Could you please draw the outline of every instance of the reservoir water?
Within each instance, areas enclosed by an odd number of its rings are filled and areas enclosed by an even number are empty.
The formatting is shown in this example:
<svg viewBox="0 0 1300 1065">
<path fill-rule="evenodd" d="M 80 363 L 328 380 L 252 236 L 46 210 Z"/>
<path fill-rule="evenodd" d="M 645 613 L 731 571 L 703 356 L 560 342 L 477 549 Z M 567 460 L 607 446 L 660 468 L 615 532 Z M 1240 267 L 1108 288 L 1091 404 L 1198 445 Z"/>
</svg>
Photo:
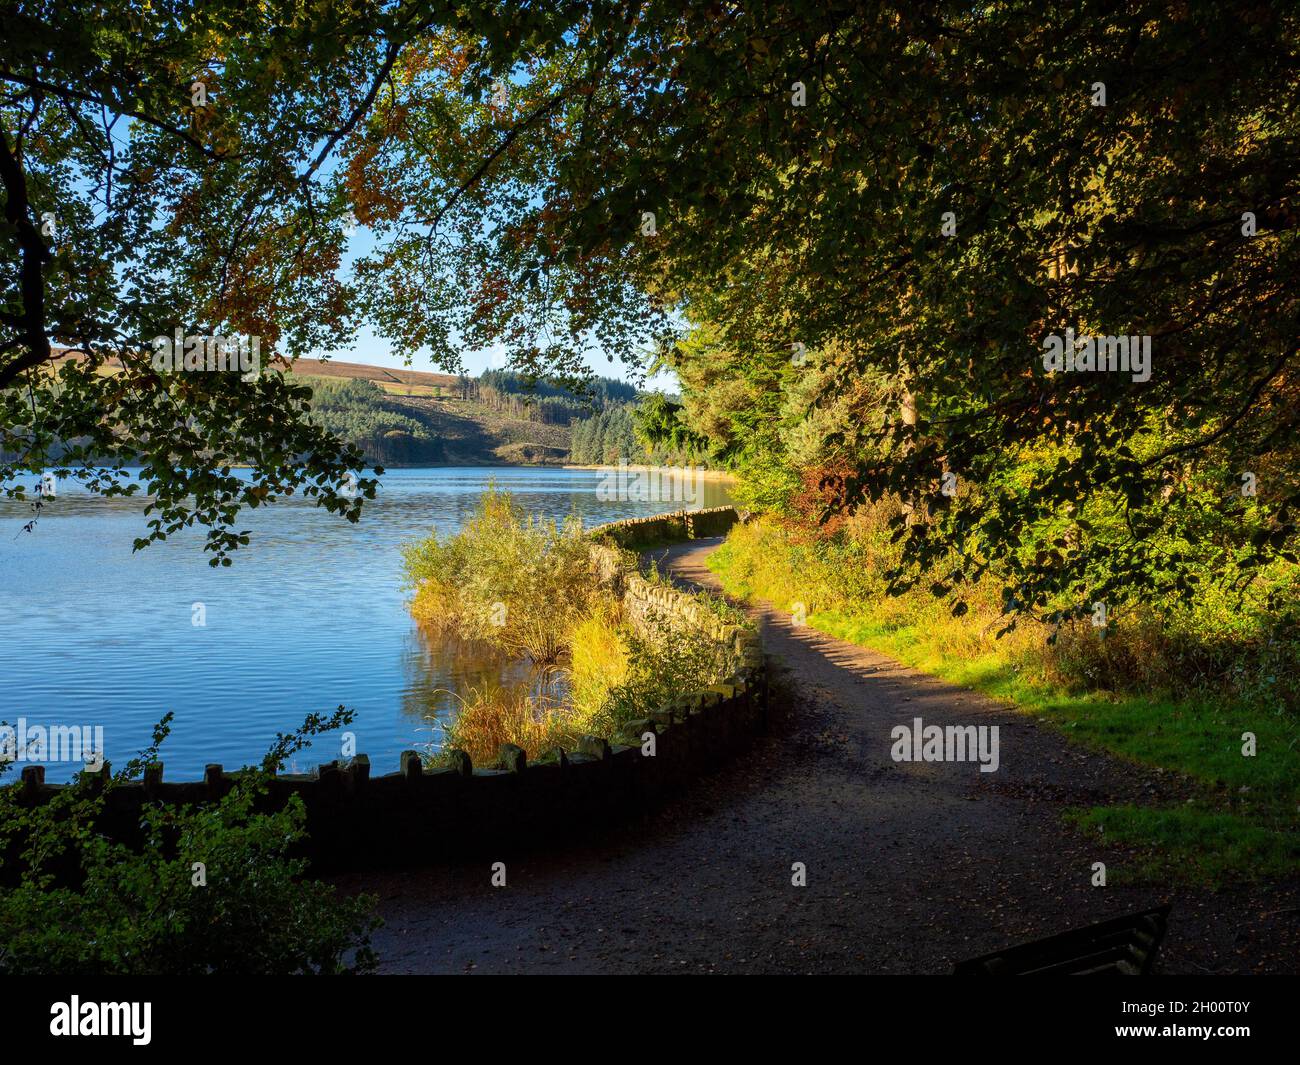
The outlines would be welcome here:
<svg viewBox="0 0 1300 1065">
<path fill-rule="evenodd" d="M 576 512 L 587 525 L 683 508 L 681 502 L 610 501 L 602 471 L 509 467 L 389 470 L 356 526 L 294 496 L 240 515 L 238 527 L 252 534 L 229 568 L 209 567 L 200 532 L 187 532 L 133 554 L 132 541 L 145 532 L 141 498 L 105 500 L 64 481 L 31 532 L 22 531 L 32 514 L 29 505 L 0 500 L 0 638 L 6 651 L 0 723 L 102 727 L 106 757 L 118 767 L 148 743 L 154 723 L 170 710 L 176 717 L 161 754 L 168 780 L 199 779 L 207 762 L 232 768 L 258 761 L 278 732 L 290 732 L 311 712 L 328 713 L 341 704 L 355 709 L 356 750 L 370 755 L 373 774 L 397 771 L 399 752 L 436 742 L 439 721 L 455 710 L 454 690 L 500 665 L 452 653 L 431 640 L 408 615 L 402 584 L 401 546 L 436 529 L 443 535 L 457 530 L 489 480 L 512 493 L 528 512 L 558 519 Z M 288 768 L 301 772 L 339 755 L 339 736 L 325 736 Z M 699 507 L 729 503 L 726 482 L 705 481 Z M 53 763 L 46 766 L 47 780 L 66 781 L 81 765 Z M 201 603 L 203 625 L 194 624 Z"/>
</svg>

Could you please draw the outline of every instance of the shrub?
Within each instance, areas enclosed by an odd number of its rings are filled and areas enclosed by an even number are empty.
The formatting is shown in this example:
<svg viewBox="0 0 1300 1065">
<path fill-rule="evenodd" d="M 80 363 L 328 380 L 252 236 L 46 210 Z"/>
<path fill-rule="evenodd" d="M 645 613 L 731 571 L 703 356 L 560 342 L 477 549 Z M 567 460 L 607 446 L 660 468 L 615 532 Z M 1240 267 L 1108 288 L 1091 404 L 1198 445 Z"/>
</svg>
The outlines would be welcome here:
<svg viewBox="0 0 1300 1065">
<path fill-rule="evenodd" d="M 567 649 L 571 627 L 589 611 L 595 592 L 588 545 L 578 518 L 573 515 L 562 524 L 526 516 L 509 494 L 489 485 L 469 522 L 455 535 L 444 541 L 435 534 L 405 549 L 405 562 L 408 584 L 415 592 L 411 605 L 412 614 L 438 631 L 485 643 L 514 656 L 525 656 L 538 663 L 554 663 Z"/>
<path fill-rule="evenodd" d="M 722 675 L 722 651 L 714 645 L 668 625 L 656 626 L 646 638 L 619 620 L 617 608 L 607 605 L 575 624 L 569 637 L 573 652 L 567 669 L 556 670 L 543 680 L 511 684 L 490 682 L 469 688 L 461 697 L 457 716 L 445 727 L 442 748 L 465 750 L 477 766 L 495 764 L 501 744 L 509 743 L 523 748 L 532 760 L 559 746 L 572 750 L 583 735 L 615 736 L 626 722 L 643 717 Z"/>
<path fill-rule="evenodd" d="M 616 734 L 626 722 L 648 716 L 652 712 L 663 708 L 685 693 L 696 691 L 722 677 L 724 667 L 722 650 L 714 643 L 665 623 L 651 624 L 649 635 L 641 635 L 627 626 L 619 630 L 625 649 L 626 664 L 621 680 L 612 676 L 588 721 L 588 732 L 608 736 Z"/>
<path fill-rule="evenodd" d="M 598 604 L 592 614 L 577 623 L 570 634 L 569 699 L 576 712 L 584 722 L 594 721 L 611 690 L 627 681 L 630 668 L 628 641 L 621 624 L 620 612 L 616 602 Z"/>
<path fill-rule="evenodd" d="M 279 739 L 260 768 L 240 771 L 229 794 L 217 802 L 184 807 L 156 803 L 145 806 L 142 821 L 144 844 L 139 849 L 109 840 L 95 830 L 109 794 L 156 760 L 158 747 L 169 729 L 170 714 L 158 727 L 152 746 L 96 792 L 85 785 L 67 788 L 43 806 L 24 808 L 17 787 L 0 791 L 0 974 L 65 975 L 221 974 L 240 975 L 365 972 L 374 966 L 368 939 L 377 922 L 369 916 L 373 897 L 340 898 L 333 887 L 304 878 L 307 863 L 288 854 L 304 833 L 305 810 L 297 796 L 281 812 L 257 812 L 271 772 L 305 744 L 307 736 L 345 724 L 352 716 L 342 710 L 327 720 L 312 716 L 297 733 Z M 205 884 L 197 885 L 195 863 L 203 863 Z"/>
<path fill-rule="evenodd" d="M 501 745 L 509 743 L 521 747 L 531 759 L 556 746 L 573 747 L 584 731 L 580 715 L 563 701 L 562 694 L 549 685 L 538 686 L 528 682 L 508 684 L 490 679 L 457 695 L 460 706 L 454 718 L 444 727 L 442 751 L 454 749 L 466 752 L 476 766 L 490 766 L 496 763 Z M 439 762 L 437 753 L 431 761 Z"/>
<path fill-rule="evenodd" d="M 573 747 L 585 733 L 610 737 L 625 723 L 721 677 L 724 652 L 712 643 L 667 627 L 645 639 L 622 621 L 620 604 L 602 589 L 591 553 L 591 543 L 575 520 L 559 525 L 527 519 L 507 494 L 489 487 L 472 518 L 457 535 L 443 541 L 435 535 L 406 549 L 406 576 L 415 593 L 411 606 L 413 614 L 439 631 L 546 664 L 563 662 L 563 667 L 520 683 L 485 682 L 458 694 L 459 710 L 444 730 L 442 749 L 463 749 L 477 765 L 494 763 L 503 743 L 515 744 L 535 758 L 557 746 Z M 701 603 L 725 624 L 744 622 L 744 614 L 719 599 L 705 596 Z M 625 551 L 619 554 L 624 564 L 636 557 Z"/>
</svg>

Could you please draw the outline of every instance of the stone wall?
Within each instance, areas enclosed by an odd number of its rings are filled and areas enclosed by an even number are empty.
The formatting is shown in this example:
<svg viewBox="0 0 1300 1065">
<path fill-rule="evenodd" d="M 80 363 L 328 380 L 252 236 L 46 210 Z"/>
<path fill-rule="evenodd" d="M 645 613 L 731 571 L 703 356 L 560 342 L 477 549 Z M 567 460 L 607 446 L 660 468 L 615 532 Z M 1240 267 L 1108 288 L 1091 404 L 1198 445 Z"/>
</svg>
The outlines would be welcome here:
<svg viewBox="0 0 1300 1065">
<path fill-rule="evenodd" d="M 653 530 L 652 535 L 661 543 L 660 534 L 676 530 L 685 533 L 688 519 L 696 529 L 730 528 L 738 519 L 734 508 L 726 507 L 700 512 L 682 512 L 597 527 L 590 532 L 594 541 L 591 551 L 593 568 L 599 581 L 621 598 L 625 618 L 646 637 L 653 638 L 664 628 L 691 636 L 718 647 L 720 660 L 718 677 L 743 677 L 762 666 L 762 651 L 757 629 L 751 624 L 737 624 L 724 620 L 697 596 L 666 583 L 645 579 L 624 548 L 608 546 L 623 539 L 617 535 L 623 525 Z M 715 535 L 711 531 L 700 535 Z"/>
<path fill-rule="evenodd" d="M 724 666 L 718 678 L 702 678 L 699 690 L 685 693 L 644 720 L 629 723 L 618 736 L 583 738 L 574 751 L 553 751 L 531 763 L 520 748 L 503 745 L 496 768 L 475 768 L 465 752 L 452 752 L 450 766 L 430 770 L 416 751 L 403 752 L 397 771 L 373 777 L 367 755 L 322 765 L 311 774 L 277 776 L 271 781 L 267 805 L 278 809 L 294 794 L 304 800 L 310 841 L 306 851 L 319 871 L 397 864 L 426 864 L 453 857 L 497 857 L 518 846 L 563 842 L 638 815 L 747 746 L 768 722 L 767 672 L 756 628 L 728 624 L 685 591 L 645 580 L 636 570 L 634 556 L 593 542 L 593 564 L 623 602 L 628 616 L 644 627 L 670 624 L 717 643 Z M 142 781 L 110 788 L 100 829 L 115 839 L 138 842 L 141 807 L 151 801 L 190 804 L 217 799 L 229 791 L 234 779 L 219 765 L 208 765 L 202 782 L 165 782 L 162 765 L 155 765 Z M 41 804 L 68 787 L 103 788 L 110 770 L 83 774 L 76 785 L 45 784 L 43 766 L 26 766 L 17 787 L 24 805 Z"/>
<path fill-rule="evenodd" d="M 594 538 L 625 548 L 633 549 L 700 538 L 725 536 L 733 525 L 741 519 L 735 507 L 727 506 L 690 511 L 686 510 L 611 523 L 593 528 L 590 533 Z"/>
<path fill-rule="evenodd" d="M 719 654 L 719 676 L 745 676 L 762 665 L 761 641 L 755 626 L 730 623 L 721 618 L 695 596 L 668 585 L 649 581 L 637 574 L 628 577 L 623 594 L 624 615 L 642 634 L 652 638 L 663 628 L 695 637 L 716 647 Z"/>
</svg>

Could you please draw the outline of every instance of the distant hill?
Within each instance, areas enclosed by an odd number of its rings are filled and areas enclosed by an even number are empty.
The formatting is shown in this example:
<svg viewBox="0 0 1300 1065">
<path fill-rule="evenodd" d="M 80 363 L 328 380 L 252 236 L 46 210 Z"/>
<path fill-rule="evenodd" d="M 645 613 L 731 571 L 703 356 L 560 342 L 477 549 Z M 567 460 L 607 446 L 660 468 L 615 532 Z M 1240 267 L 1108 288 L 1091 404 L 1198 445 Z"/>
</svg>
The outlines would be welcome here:
<svg viewBox="0 0 1300 1065">
<path fill-rule="evenodd" d="M 307 383 L 320 382 L 319 398 L 323 400 L 332 383 L 358 379 L 370 382 L 384 393 L 382 404 L 392 424 L 379 433 L 358 431 L 373 424 L 365 417 L 358 417 L 354 428 L 347 427 L 341 411 L 324 423 L 362 448 L 373 461 L 385 465 L 563 465 L 569 461 L 572 423 L 601 408 L 611 396 L 636 395 L 632 386 L 599 378 L 592 400 L 581 400 L 560 389 L 542 384 L 530 391 L 519 377 L 502 371 L 488 371 L 478 378 L 327 360 L 298 359 L 291 370 Z"/>
<path fill-rule="evenodd" d="M 285 372 L 298 375 L 327 378 L 347 378 L 372 380 L 383 387 L 395 389 L 412 389 L 416 390 L 454 387 L 462 379 L 455 375 L 380 367 L 334 360 L 324 360 L 302 357 L 288 367 L 278 367 Z M 55 368 L 67 358 L 78 360 L 84 358 L 78 352 L 68 355 L 56 355 L 54 361 Z M 120 368 L 120 361 L 111 357 L 105 364 L 111 368 Z"/>
<path fill-rule="evenodd" d="M 313 411 L 322 425 L 360 447 L 372 463 L 380 465 L 563 465 L 570 460 L 571 426 L 607 407 L 635 398 L 635 388 L 615 379 L 597 378 L 591 398 L 578 398 L 558 387 L 542 384 L 530 390 L 519 376 L 505 371 L 486 371 L 480 378 L 301 357 L 284 371 L 314 388 Z"/>
<path fill-rule="evenodd" d="M 346 378 L 371 380 L 387 390 L 403 394 L 409 389 L 415 394 L 420 394 L 422 390 L 453 389 L 461 379 L 457 375 L 373 366 L 355 363 L 307 358 L 298 358 L 287 371 L 297 375 L 330 378 Z"/>
<path fill-rule="evenodd" d="M 449 377 L 449 385 L 417 381 L 395 382 L 358 377 L 301 375 L 302 382 L 313 387 L 313 415 L 330 430 L 360 447 L 372 462 L 381 465 L 558 465 L 567 462 L 570 448 L 570 426 L 535 420 L 535 409 L 524 404 L 519 412 L 498 410 L 474 396 L 476 382 Z"/>
</svg>

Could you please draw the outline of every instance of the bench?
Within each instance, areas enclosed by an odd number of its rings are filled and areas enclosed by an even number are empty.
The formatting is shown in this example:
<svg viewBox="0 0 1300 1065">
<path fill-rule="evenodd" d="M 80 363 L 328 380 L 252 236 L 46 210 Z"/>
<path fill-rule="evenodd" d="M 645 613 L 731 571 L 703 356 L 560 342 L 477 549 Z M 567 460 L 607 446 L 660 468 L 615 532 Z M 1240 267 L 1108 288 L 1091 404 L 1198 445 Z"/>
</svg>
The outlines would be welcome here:
<svg viewBox="0 0 1300 1065">
<path fill-rule="evenodd" d="M 957 963 L 952 975 L 1149 975 L 1159 946 L 1164 936 L 1170 907 L 1164 906 L 1102 922 Z"/>
</svg>

